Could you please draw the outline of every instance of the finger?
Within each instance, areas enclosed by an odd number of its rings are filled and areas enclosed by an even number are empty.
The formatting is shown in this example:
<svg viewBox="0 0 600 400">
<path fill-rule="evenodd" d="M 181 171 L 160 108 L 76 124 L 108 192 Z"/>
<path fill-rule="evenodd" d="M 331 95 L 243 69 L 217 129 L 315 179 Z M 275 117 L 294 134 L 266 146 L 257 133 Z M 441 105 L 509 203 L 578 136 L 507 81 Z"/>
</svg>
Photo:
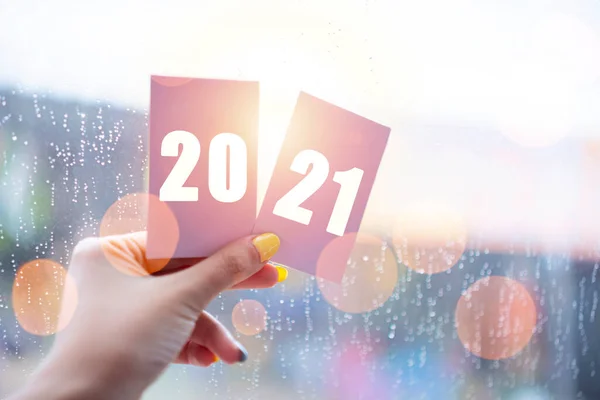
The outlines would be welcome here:
<svg viewBox="0 0 600 400">
<path fill-rule="evenodd" d="M 147 259 L 147 231 L 140 231 L 126 234 L 106 236 L 98 238 L 100 244 L 108 261 L 120 270 L 129 274 L 138 276 L 166 274 L 184 267 L 190 266 L 200 262 L 205 258 L 159 259 Z"/>
<path fill-rule="evenodd" d="M 146 257 L 142 255 L 145 251 L 145 243 L 144 232 L 137 232 L 133 234 L 99 237 L 88 237 L 79 242 L 74 248 L 71 259 L 71 266 L 70 273 L 76 276 L 90 272 L 88 267 L 94 265 L 93 271 L 95 275 L 102 273 L 114 274 L 117 271 L 132 276 L 142 276 L 149 275 L 142 261 Z"/>
<path fill-rule="evenodd" d="M 209 366 L 220 359 L 211 351 L 206 347 L 192 341 L 188 341 L 184 346 L 174 362 L 174 363 L 179 364 L 187 364 L 204 367 Z"/>
<path fill-rule="evenodd" d="M 142 231 L 123 235 L 116 235 L 99 238 L 101 244 L 109 261 L 116 261 L 117 257 L 119 262 L 112 262 L 122 269 L 127 267 L 129 275 L 146 275 L 150 274 L 158 276 L 174 273 L 190 267 L 206 259 L 207 258 L 192 258 L 172 259 L 167 263 L 161 259 L 146 259 L 146 252 L 147 232 Z M 246 280 L 237 284 L 232 288 L 236 289 L 268 288 L 286 279 L 288 274 L 287 270 L 282 267 L 268 264 Z M 162 265 L 167 264 L 162 268 L 155 268 L 154 263 Z"/>
<path fill-rule="evenodd" d="M 239 283 L 234 285 L 231 289 L 256 289 L 269 288 L 287 279 L 288 273 L 287 269 L 283 267 L 267 264 L 253 275 Z"/>
<path fill-rule="evenodd" d="M 288 271 L 285 267 L 272 265 L 267 263 L 257 272 L 245 280 L 231 287 L 231 289 L 255 289 L 268 288 L 272 287 L 276 284 L 282 282 L 288 278 Z M 177 267 L 173 267 L 168 270 L 165 269 L 154 274 L 156 276 L 166 275 L 178 272 L 191 267 L 191 264 L 182 263 Z"/>
<path fill-rule="evenodd" d="M 97 238 L 106 259 L 111 265 L 121 272 L 135 276 L 146 276 L 160 269 L 161 265 L 165 264 L 166 260 L 148 260 L 146 256 L 147 232 L 142 231 L 127 234 L 106 236 Z"/>
<path fill-rule="evenodd" d="M 276 284 L 282 282 L 288 278 L 288 270 L 284 267 L 267 263 L 266 265 L 253 275 L 247 279 L 233 286 L 231 289 L 261 289 L 273 287 Z M 169 275 L 191 267 L 193 265 L 186 261 L 180 260 L 180 262 L 170 264 L 161 271 L 160 271 L 152 275 L 156 276 Z M 199 262 L 204 259 L 195 259 Z"/>
<path fill-rule="evenodd" d="M 276 252 L 279 248 L 280 242 L 276 234 L 268 233 L 253 237 L 246 237 L 233 242 L 199 264 L 175 274 L 171 274 L 160 278 L 171 282 L 165 282 L 165 287 L 169 288 L 175 296 L 194 312 L 199 315 L 211 299 L 224 290 L 230 288 L 248 278 L 260 270 L 263 266 Z"/>
<path fill-rule="evenodd" d="M 207 312 L 203 312 L 199 318 L 191 335 L 189 341 L 205 347 L 226 363 L 231 364 L 245 361 L 248 357 L 247 351 L 230 333 L 220 322 Z"/>
<path fill-rule="evenodd" d="M 207 258 L 203 257 L 201 258 L 179 258 L 171 259 L 164 268 L 159 271 L 154 274 L 156 275 L 162 275 L 172 273 L 189 267 L 193 265 L 197 264 Z"/>
</svg>

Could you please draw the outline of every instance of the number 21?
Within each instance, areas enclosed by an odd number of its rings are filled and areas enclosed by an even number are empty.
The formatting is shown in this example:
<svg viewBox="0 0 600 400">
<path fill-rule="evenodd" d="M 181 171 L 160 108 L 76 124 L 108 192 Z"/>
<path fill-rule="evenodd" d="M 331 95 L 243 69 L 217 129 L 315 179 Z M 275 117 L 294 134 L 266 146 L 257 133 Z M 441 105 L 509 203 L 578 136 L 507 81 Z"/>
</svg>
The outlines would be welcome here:
<svg viewBox="0 0 600 400">
<path fill-rule="evenodd" d="M 329 174 L 329 162 L 323 154 L 314 150 L 304 150 L 297 154 L 292 163 L 290 170 L 307 176 L 280 199 L 276 203 L 272 211 L 276 215 L 308 226 L 312 217 L 313 211 L 299 206 L 319 189 L 325 182 Z M 356 167 L 346 171 L 338 171 L 334 173 L 333 181 L 340 184 L 341 188 L 335 203 L 326 231 L 341 237 L 344 233 L 360 186 L 364 171 Z M 307 175 L 308 167 L 312 164 L 313 168 Z"/>
</svg>

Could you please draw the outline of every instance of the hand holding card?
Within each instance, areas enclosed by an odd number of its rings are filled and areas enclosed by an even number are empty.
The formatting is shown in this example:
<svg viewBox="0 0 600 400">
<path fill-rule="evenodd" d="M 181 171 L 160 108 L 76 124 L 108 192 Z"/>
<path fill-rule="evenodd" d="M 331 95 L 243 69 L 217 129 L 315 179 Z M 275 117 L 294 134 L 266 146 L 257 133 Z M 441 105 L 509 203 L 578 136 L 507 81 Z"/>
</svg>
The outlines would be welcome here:
<svg viewBox="0 0 600 400">
<path fill-rule="evenodd" d="M 273 232 L 279 236 L 282 243 L 275 262 L 315 275 L 319 258 L 327 266 L 317 275 L 335 282 L 341 282 L 391 129 L 304 93 L 300 95 L 259 215 L 255 224 L 257 195 L 257 159 L 258 83 L 251 82 L 160 77 L 153 77 L 151 89 L 150 132 L 150 193 L 169 206 L 176 218 L 179 228 L 179 241 L 175 254 L 164 254 L 160 245 L 169 233 L 161 229 L 156 202 L 150 202 L 148 229 L 148 258 L 196 258 L 209 256 L 227 243 L 251 233 Z"/>
</svg>

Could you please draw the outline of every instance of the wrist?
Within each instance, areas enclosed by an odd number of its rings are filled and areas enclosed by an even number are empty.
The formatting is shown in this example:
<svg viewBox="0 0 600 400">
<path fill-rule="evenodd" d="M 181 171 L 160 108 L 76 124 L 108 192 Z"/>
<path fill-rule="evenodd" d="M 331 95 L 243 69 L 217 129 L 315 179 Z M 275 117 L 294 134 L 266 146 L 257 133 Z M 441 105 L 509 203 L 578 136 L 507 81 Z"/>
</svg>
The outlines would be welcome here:
<svg viewBox="0 0 600 400">
<path fill-rule="evenodd" d="M 82 399 L 91 400 L 136 400 L 140 399 L 143 391 L 126 382 L 111 381 L 110 377 L 98 370 L 92 371 L 88 368 L 89 364 L 71 357 L 51 357 L 40 366 L 23 389 L 12 396 L 8 400 L 36 400 L 42 398 L 48 400 L 78 400 Z"/>
<path fill-rule="evenodd" d="M 57 374 L 52 375 L 42 371 L 37 371 L 21 390 L 11 396 L 8 400 L 31 400 L 43 398 L 49 400 L 59 400 L 100 399 L 94 392 L 92 385 L 77 378 L 72 379 L 68 379 Z"/>
</svg>

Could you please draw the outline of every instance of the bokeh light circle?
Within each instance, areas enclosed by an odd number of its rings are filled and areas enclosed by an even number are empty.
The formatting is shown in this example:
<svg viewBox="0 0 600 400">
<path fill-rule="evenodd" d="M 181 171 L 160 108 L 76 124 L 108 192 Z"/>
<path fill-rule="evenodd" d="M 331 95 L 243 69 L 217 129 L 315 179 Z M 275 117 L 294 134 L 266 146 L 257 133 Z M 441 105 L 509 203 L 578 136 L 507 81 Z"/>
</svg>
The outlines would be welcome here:
<svg viewBox="0 0 600 400">
<path fill-rule="evenodd" d="M 393 252 L 382 239 L 373 235 L 352 233 L 335 239 L 326 246 L 318 260 L 316 273 L 318 286 L 324 297 L 331 305 L 342 311 L 350 313 L 362 313 L 374 310 L 382 306 L 392 295 L 398 279 L 398 268 Z M 353 244 L 349 259 L 343 264 L 345 268 L 342 279 L 341 284 L 335 283 L 325 278 L 331 269 L 337 269 L 343 267 L 331 263 L 341 263 L 337 254 L 347 254 L 348 244 Z"/>
<path fill-rule="evenodd" d="M 420 204 L 408 207 L 396 215 L 393 228 L 393 243 L 401 262 L 416 272 L 423 274 L 434 274 L 443 272 L 453 267 L 460 259 L 466 247 L 467 239 L 467 231 L 465 222 L 461 215 L 449 208 L 425 202 Z"/>
<path fill-rule="evenodd" d="M 253 300 L 242 300 L 235 305 L 232 312 L 232 324 L 238 332 L 244 335 L 251 336 L 256 335 L 266 329 L 267 323 L 267 313 L 264 306 L 259 301 Z"/>
<path fill-rule="evenodd" d="M 51 260 L 45 259 L 39 259 L 25 264 L 19 268 L 14 281 L 12 295 L 13 308 L 16 318 L 23 329 L 29 333 L 41 336 L 47 336 L 59 332 L 65 328 L 71 320 L 77 306 L 78 297 L 76 287 L 73 279 L 61 265 Z"/>
<path fill-rule="evenodd" d="M 470 286 L 460 298 L 456 306 L 455 317 L 458 336 L 464 347 L 472 353 L 482 358 L 493 360 L 498 360 L 512 357 L 525 348 L 528 344 L 534 332 L 536 321 L 536 306 L 527 289 L 520 283 L 510 278 L 498 276 L 493 276 L 480 279 Z"/>
<path fill-rule="evenodd" d="M 133 193 L 122 197 L 110 206 L 104 215 L 100 224 L 100 236 L 104 237 L 145 231 L 150 227 L 161 231 L 160 239 L 149 243 L 147 251 L 161 255 L 159 259 L 148 260 L 147 267 L 149 273 L 158 272 L 167 265 L 175 253 L 179 240 L 179 226 L 176 218 L 167 203 L 160 201 L 157 196 L 146 193 Z M 119 261 L 111 246 L 103 246 L 105 256 L 116 268 L 121 269 Z"/>
</svg>

